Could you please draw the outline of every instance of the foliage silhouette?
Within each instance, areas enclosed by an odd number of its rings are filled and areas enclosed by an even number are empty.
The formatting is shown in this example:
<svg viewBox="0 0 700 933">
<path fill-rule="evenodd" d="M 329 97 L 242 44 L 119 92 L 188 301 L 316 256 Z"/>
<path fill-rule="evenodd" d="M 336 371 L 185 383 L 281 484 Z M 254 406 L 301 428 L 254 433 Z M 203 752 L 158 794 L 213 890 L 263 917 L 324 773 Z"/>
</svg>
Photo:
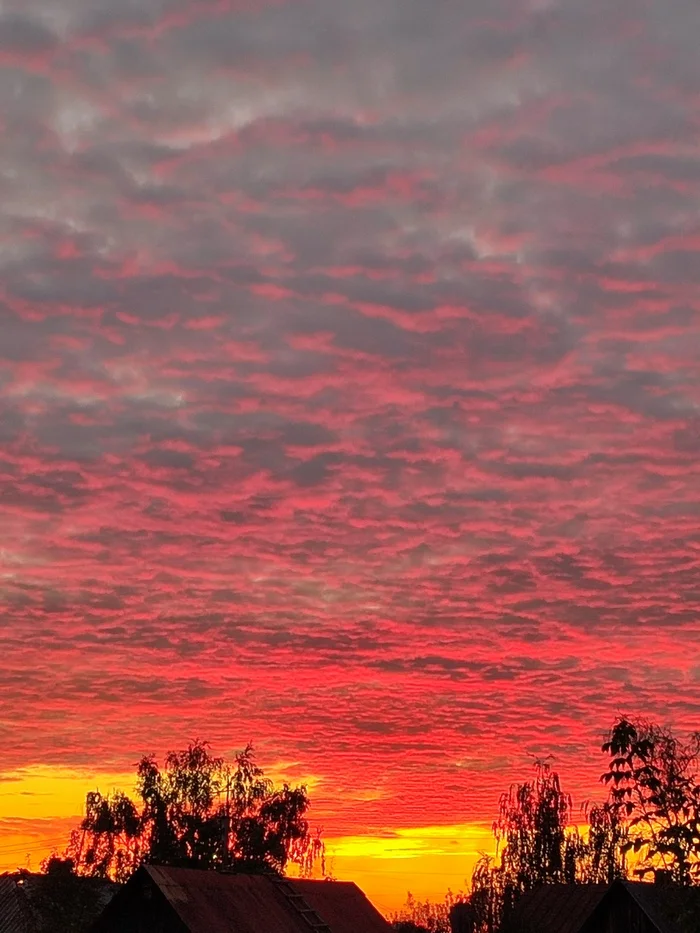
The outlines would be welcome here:
<svg viewBox="0 0 700 933">
<path fill-rule="evenodd" d="M 530 781 L 513 785 L 500 799 L 498 816 L 493 825 L 499 859 L 483 856 L 476 865 L 472 877 L 472 893 L 469 900 L 475 932 L 486 933 L 498 929 L 510 913 L 519 896 L 539 884 L 570 882 L 575 879 L 577 850 L 581 842 L 577 835 L 565 832 L 570 823 L 572 806 L 570 796 L 562 791 L 558 775 L 546 760 L 536 761 L 534 778 Z"/>
<path fill-rule="evenodd" d="M 454 895 L 449 888 L 442 902 L 433 902 L 428 899 L 421 901 L 408 892 L 406 901 L 399 911 L 390 916 L 390 920 L 394 929 L 398 933 L 450 933 L 450 911 L 453 905 L 460 900 L 461 895 Z"/>
<path fill-rule="evenodd" d="M 78 830 L 73 831 L 65 856 L 73 863 L 76 873 L 90 877 L 107 878 L 120 882 L 125 880 L 139 864 L 145 853 L 143 833 L 143 822 L 135 804 L 129 797 L 120 791 L 104 796 L 98 790 L 86 794 L 85 815 Z"/>
<path fill-rule="evenodd" d="M 609 756 L 608 768 L 600 780 L 610 786 L 607 802 L 582 808 L 588 831 L 583 835 L 573 823 L 571 799 L 561 788 L 559 778 L 546 761 L 537 761 L 533 781 L 514 785 L 501 797 L 498 817 L 493 825 L 498 857 L 482 856 L 473 871 L 470 895 L 461 916 L 475 933 L 494 933 L 504 925 L 520 895 L 538 885 L 552 883 L 606 883 L 631 875 L 679 885 L 700 884 L 700 733 L 694 733 L 683 743 L 670 730 L 642 721 L 634 723 L 623 717 L 616 720 L 601 750 Z"/>
<path fill-rule="evenodd" d="M 183 750 L 168 753 L 161 768 L 153 754 L 142 757 L 137 768 L 137 790 L 140 806 L 120 791 L 105 797 L 97 791 L 87 794 L 85 818 L 73 833 L 65 856 L 72 859 L 79 874 L 123 881 L 143 862 L 171 865 L 188 865 L 206 869 L 239 868 L 249 870 L 271 870 L 281 874 L 290 862 L 297 865 L 301 874 L 309 876 L 317 865 L 325 872 L 325 852 L 320 833 L 312 834 L 306 816 L 310 803 L 306 787 L 275 786 L 256 763 L 253 747 L 249 744 L 231 763 L 210 754 L 208 743 L 197 740 Z"/>
<path fill-rule="evenodd" d="M 679 740 L 670 731 L 652 723 L 636 722 L 621 718 L 616 721 L 601 749 L 610 756 L 608 769 L 600 779 L 610 786 L 608 806 L 629 827 L 629 837 L 623 847 L 636 855 L 634 875 L 685 885 L 700 883 L 700 733 L 693 733 L 685 743 Z"/>
<path fill-rule="evenodd" d="M 468 905 L 469 923 L 475 933 L 493 933 L 504 925 L 521 895 L 542 884 L 566 883 L 609 882 L 625 874 L 624 858 L 621 843 L 627 836 L 616 810 L 608 805 L 586 807 L 585 811 L 589 824 L 588 834 L 584 837 L 573 823 L 573 811 L 571 797 L 563 791 L 559 777 L 546 759 L 535 762 L 535 774 L 531 781 L 514 785 L 500 797 L 499 813 L 493 827 L 497 850 L 496 859 L 484 854 L 474 868 Z"/>
</svg>

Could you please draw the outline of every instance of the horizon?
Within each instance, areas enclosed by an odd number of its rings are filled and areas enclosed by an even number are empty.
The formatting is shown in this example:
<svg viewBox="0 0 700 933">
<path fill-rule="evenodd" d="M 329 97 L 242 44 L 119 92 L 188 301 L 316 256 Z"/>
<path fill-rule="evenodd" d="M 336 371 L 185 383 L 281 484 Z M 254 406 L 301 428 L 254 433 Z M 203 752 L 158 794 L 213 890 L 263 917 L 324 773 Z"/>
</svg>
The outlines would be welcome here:
<svg viewBox="0 0 700 933">
<path fill-rule="evenodd" d="M 352 834 L 352 823 L 345 827 L 333 820 L 333 813 L 323 807 L 336 795 L 323 790 L 323 781 L 298 769 L 299 763 L 279 763 L 268 768 L 256 753 L 256 762 L 277 787 L 288 781 L 293 786 L 303 785 L 310 790 L 310 831 L 323 830 L 324 817 L 344 832 L 331 836 L 324 832 L 326 875 L 330 880 L 354 881 L 385 916 L 389 917 L 404 907 L 408 896 L 440 905 L 448 894 L 457 895 L 469 892 L 471 873 L 480 854 L 497 855 L 498 848 L 493 828 L 499 801 L 495 798 L 489 820 L 432 825 L 399 826 L 376 833 L 359 832 Z M 132 772 L 83 772 L 71 769 L 27 768 L 3 777 L 15 790 L 0 793 L 10 801 L 0 802 L 0 825 L 5 825 L 4 810 L 13 811 L 15 824 L 11 846 L 0 845 L 0 872 L 24 869 L 39 871 L 43 860 L 52 855 L 65 856 L 71 830 L 77 829 L 85 809 L 76 812 L 76 794 L 81 793 L 83 805 L 86 792 L 97 790 L 104 794 L 122 791 L 137 802 L 135 760 Z M 564 774 L 550 761 L 551 769 L 561 777 L 563 791 L 571 796 L 570 828 L 587 831 L 585 803 L 603 803 L 607 798 L 607 788 L 600 777 L 593 794 L 576 799 Z M 49 819 L 34 817 L 31 802 L 38 789 L 48 807 L 61 814 Z M 533 779 L 537 761 L 532 757 L 512 785 L 500 787 L 498 798 L 511 787 Z M 298 867 L 290 863 L 287 870 L 291 877 L 298 876 Z M 233 761 L 236 749 L 223 754 L 224 760 Z M 18 803 L 22 798 L 30 798 L 29 808 Z M 51 837 L 35 835 L 38 827 L 40 832 L 51 832 Z M 215 757 L 222 750 L 210 747 Z"/>
<path fill-rule="evenodd" d="M 0 712 L 0 856 L 36 857 L 80 813 L 89 781 L 123 778 L 141 754 L 179 748 L 198 735 L 226 754 L 253 740 L 263 768 L 310 784 L 312 814 L 364 891 L 436 897 L 440 886 L 460 887 L 485 840 L 502 791 L 527 777 L 531 760 L 549 755 L 577 802 L 602 795 L 600 743 L 618 715 L 643 715 L 684 735 L 700 726 L 700 294 L 697 269 L 700 223 L 698 0 L 443 0 L 8 0 L 0 11 L 0 109 L 5 137 L 0 159 Z"/>
</svg>

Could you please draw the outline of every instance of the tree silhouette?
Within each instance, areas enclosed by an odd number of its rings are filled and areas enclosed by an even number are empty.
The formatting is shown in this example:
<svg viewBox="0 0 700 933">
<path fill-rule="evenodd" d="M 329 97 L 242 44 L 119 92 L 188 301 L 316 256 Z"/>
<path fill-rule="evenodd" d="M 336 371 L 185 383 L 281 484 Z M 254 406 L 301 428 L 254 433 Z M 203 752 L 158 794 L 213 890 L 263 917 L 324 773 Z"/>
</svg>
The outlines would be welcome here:
<svg viewBox="0 0 700 933">
<path fill-rule="evenodd" d="M 626 836 L 616 810 L 608 805 L 586 807 L 584 811 L 589 824 L 589 831 L 584 837 L 573 823 L 572 798 L 562 790 L 559 776 L 545 759 L 535 762 L 535 775 L 531 781 L 514 785 L 500 797 L 499 813 L 493 827 L 497 848 L 496 860 L 484 854 L 477 863 L 472 876 L 471 893 L 464 915 L 474 933 L 493 933 L 503 927 L 521 894 L 543 884 L 565 883 L 608 882 L 624 875 L 624 858 L 622 844 Z"/>
<path fill-rule="evenodd" d="M 600 779 L 611 788 L 606 802 L 582 808 L 588 830 L 583 834 L 572 823 L 572 803 L 547 761 L 537 761 L 533 781 L 513 785 L 500 799 L 499 814 L 493 825 L 498 857 L 482 856 L 475 866 L 468 903 L 459 906 L 461 924 L 474 933 L 496 933 L 504 924 L 521 894 L 539 885 L 553 883 L 610 883 L 629 874 L 682 885 L 700 884 L 700 733 L 693 733 L 684 743 L 669 730 L 643 720 L 635 723 L 624 717 L 616 720 L 601 750 L 610 756 L 607 769 Z M 627 854 L 632 851 L 630 866 Z"/>
<path fill-rule="evenodd" d="M 224 818 L 219 800 L 225 778 L 225 761 L 211 756 L 205 743 L 195 742 L 182 751 L 168 753 L 162 771 L 154 755 L 144 756 L 139 763 L 137 789 L 143 803 L 142 824 L 148 840 L 147 860 L 161 864 L 195 864 L 204 868 L 222 867 L 226 862 L 228 851 Z"/>
<path fill-rule="evenodd" d="M 608 884 L 627 875 L 626 859 L 628 828 L 618 809 L 609 802 L 598 805 L 585 804 L 582 810 L 588 826 L 586 842 L 579 845 L 577 855 L 577 881 L 584 883 Z"/>
<path fill-rule="evenodd" d="M 538 884 L 575 881 L 576 863 L 581 840 L 575 832 L 567 834 L 572 808 L 571 799 L 561 788 L 559 776 L 545 759 L 535 762 L 535 775 L 531 781 L 514 785 L 500 797 L 498 816 L 493 826 L 499 856 L 497 860 L 485 855 L 477 862 L 472 877 L 472 893 L 469 900 L 474 930 L 480 933 L 490 933 L 500 927 L 520 895 Z"/>
<path fill-rule="evenodd" d="M 144 856 L 144 843 L 142 831 L 142 821 L 136 806 L 128 796 L 119 791 L 106 796 L 97 791 L 86 794 L 85 816 L 78 829 L 72 832 L 66 856 L 74 866 L 77 873 L 96 878 L 108 878 L 121 882 L 130 875 Z"/>
<path fill-rule="evenodd" d="M 450 911 L 453 905 L 460 899 L 461 895 L 455 895 L 448 889 L 443 901 L 435 902 L 428 899 L 422 901 L 414 897 L 412 893 L 408 892 L 406 901 L 399 911 L 391 915 L 390 920 L 394 930 L 398 933 L 450 933 Z"/>
<path fill-rule="evenodd" d="M 681 885 L 700 883 L 700 733 L 693 733 L 686 742 L 679 741 L 670 731 L 652 723 L 640 722 L 634 723 L 624 717 L 616 721 L 601 749 L 610 756 L 608 769 L 600 779 L 610 785 L 609 806 L 619 820 L 628 822 L 630 838 L 624 844 L 636 854 L 637 863 L 633 870 L 637 876 L 668 880 Z"/>
<path fill-rule="evenodd" d="M 122 880 L 143 862 L 171 865 L 188 865 L 206 869 L 237 868 L 251 870 L 264 869 L 282 873 L 290 862 L 297 864 L 302 875 L 309 875 L 318 862 L 324 871 L 324 846 L 319 833 L 311 834 L 306 815 L 310 803 L 306 787 L 274 786 L 256 763 L 252 745 L 247 746 L 231 763 L 210 754 L 208 743 L 197 740 L 182 751 L 168 753 L 161 768 L 153 754 L 142 757 L 137 768 L 137 790 L 140 806 L 120 791 L 106 797 L 95 791 L 86 796 L 86 816 L 72 836 L 67 852 L 80 874 Z"/>
</svg>

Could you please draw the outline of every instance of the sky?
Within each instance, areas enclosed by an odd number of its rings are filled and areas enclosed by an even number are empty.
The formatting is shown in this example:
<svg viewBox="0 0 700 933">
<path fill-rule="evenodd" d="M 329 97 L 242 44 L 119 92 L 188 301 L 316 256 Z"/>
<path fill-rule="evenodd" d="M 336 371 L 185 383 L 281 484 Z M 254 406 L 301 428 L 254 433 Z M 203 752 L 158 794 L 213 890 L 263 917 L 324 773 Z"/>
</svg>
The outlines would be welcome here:
<svg viewBox="0 0 700 933">
<path fill-rule="evenodd" d="M 700 4 L 691 0 L 5 0 L 0 5 L 0 637 L 0 865 L 36 864 L 74 825 L 87 789 L 125 786 L 139 757 L 205 738 L 223 755 L 254 741 L 263 767 L 310 785 L 314 819 L 330 841 L 336 875 L 356 879 L 381 907 L 398 906 L 408 888 L 422 896 L 461 886 L 488 835 L 501 790 L 529 776 L 533 757 L 550 755 L 578 801 L 602 796 L 600 743 L 617 714 L 643 715 L 684 732 L 700 727 L 700 223 Z"/>
</svg>

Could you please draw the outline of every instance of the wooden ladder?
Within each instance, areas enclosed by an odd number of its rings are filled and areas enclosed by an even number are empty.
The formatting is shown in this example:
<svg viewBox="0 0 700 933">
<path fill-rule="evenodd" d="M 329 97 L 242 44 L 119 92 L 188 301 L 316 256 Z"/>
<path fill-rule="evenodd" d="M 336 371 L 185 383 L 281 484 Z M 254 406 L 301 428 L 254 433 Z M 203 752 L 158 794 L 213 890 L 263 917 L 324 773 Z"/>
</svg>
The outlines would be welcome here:
<svg viewBox="0 0 700 933">
<path fill-rule="evenodd" d="M 310 928 L 318 933 L 332 933 L 330 927 L 308 903 L 304 897 L 294 886 L 292 882 L 285 878 L 277 875 L 270 875 L 271 879 L 287 900 L 296 910 L 305 921 Z"/>
</svg>

